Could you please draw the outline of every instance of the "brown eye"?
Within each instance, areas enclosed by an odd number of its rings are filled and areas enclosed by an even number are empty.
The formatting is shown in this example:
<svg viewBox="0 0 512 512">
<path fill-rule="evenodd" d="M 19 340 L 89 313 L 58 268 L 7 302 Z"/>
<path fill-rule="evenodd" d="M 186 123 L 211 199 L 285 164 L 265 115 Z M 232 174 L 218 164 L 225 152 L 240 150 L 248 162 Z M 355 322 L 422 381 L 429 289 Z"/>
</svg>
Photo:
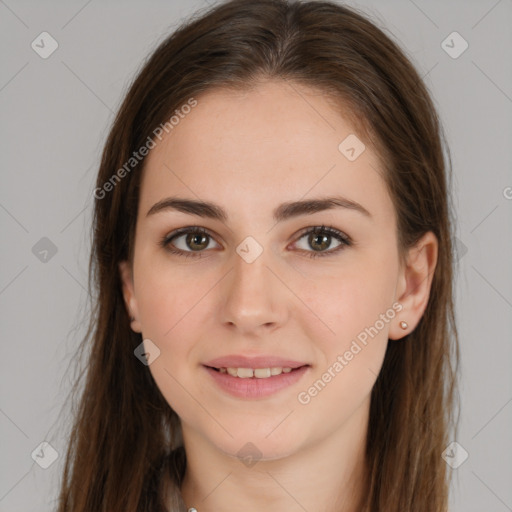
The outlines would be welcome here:
<svg viewBox="0 0 512 512">
<path fill-rule="evenodd" d="M 309 244 L 314 250 L 318 251 L 322 251 L 328 249 L 331 244 L 332 238 L 330 235 L 310 233 L 308 239 Z"/>
<path fill-rule="evenodd" d="M 204 228 L 198 227 L 190 227 L 180 229 L 164 237 L 160 243 L 162 247 L 172 253 L 188 257 L 189 256 L 193 256 L 201 257 L 207 248 L 210 248 L 211 242 L 216 243 L 213 238 Z M 215 248 L 220 247 L 218 243 Z"/>
<path fill-rule="evenodd" d="M 185 242 L 188 247 L 195 251 L 202 250 L 208 246 L 209 242 L 209 236 L 204 234 L 190 233 L 186 235 Z"/>
<path fill-rule="evenodd" d="M 206 253 L 206 249 L 210 248 L 210 242 L 217 244 L 217 248 L 221 247 L 205 229 L 200 227 L 190 227 L 180 229 L 166 236 L 161 240 L 160 244 L 163 248 L 172 253 L 180 256 L 191 257 L 201 257 Z M 346 247 L 352 245 L 351 239 L 343 233 L 331 227 L 318 226 L 303 233 L 295 244 L 300 246 L 299 241 L 307 238 L 306 247 L 299 247 L 301 251 L 306 252 L 309 257 L 319 257 L 332 255 L 342 250 Z M 339 244 L 331 249 L 333 239 Z"/>
<path fill-rule="evenodd" d="M 351 239 L 343 233 L 331 227 L 319 226 L 303 233 L 295 244 L 298 248 L 306 252 L 308 257 L 317 257 L 328 256 L 336 253 L 348 246 L 352 244 Z M 337 242 L 336 246 L 330 250 L 326 250 L 332 247 L 333 238 Z M 306 239 L 306 243 L 301 247 L 299 243 L 302 239 Z"/>
</svg>

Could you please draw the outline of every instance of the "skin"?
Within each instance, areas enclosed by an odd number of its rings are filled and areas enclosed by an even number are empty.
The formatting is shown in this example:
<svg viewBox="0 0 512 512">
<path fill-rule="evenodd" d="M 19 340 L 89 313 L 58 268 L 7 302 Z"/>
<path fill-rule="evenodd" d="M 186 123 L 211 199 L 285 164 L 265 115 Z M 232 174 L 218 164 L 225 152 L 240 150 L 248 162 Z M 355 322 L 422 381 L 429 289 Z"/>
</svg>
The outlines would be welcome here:
<svg viewBox="0 0 512 512">
<path fill-rule="evenodd" d="M 369 144 L 356 161 L 349 161 L 337 148 L 355 130 L 319 92 L 282 81 L 263 81 L 248 93 L 214 89 L 197 98 L 199 104 L 149 153 L 142 178 L 133 263 L 120 263 L 126 307 L 133 318 L 131 328 L 159 347 L 161 355 L 148 366 L 163 395 L 181 419 L 188 464 L 182 491 L 185 503 L 203 512 L 221 510 L 354 511 L 365 470 L 363 457 L 372 387 L 382 366 L 388 339 L 398 340 L 415 328 L 426 307 L 437 256 L 437 239 L 429 232 L 408 252 L 405 265 L 400 265 L 394 208 L 381 174 L 382 166 Z M 298 383 L 268 398 L 247 400 L 229 396 L 215 385 L 201 363 L 227 354 L 271 354 L 309 363 L 311 367 Z M 297 397 L 325 373 L 365 327 L 372 326 L 395 302 L 404 306 L 308 404 L 300 404 Z M 332 196 L 336 193 L 361 204 L 372 216 L 348 208 L 335 208 L 275 222 L 271 212 L 283 202 Z M 213 237 L 200 258 L 173 255 L 159 245 L 159 240 L 178 228 L 202 225 Z M 169 196 L 215 202 L 228 212 L 226 222 L 169 210 L 146 216 L 152 205 Z M 324 225 L 334 227 L 351 238 L 353 244 L 325 257 L 309 258 L 315 247 L 308 244 L 307 228 Z M 254 238 L 264 250 L 253 263 L 247 263 L 235 250 L 248 235 Z M 257 463 L 248 467 L 236 455 L 249 441 L 258 448 Z M 192 252 L 184 236 L 173 241 L 175 247 Z M 335 250 L 340 244 L 334 236 L 324 252 Z M 399 327 L 401 320 L 409 323 L 406 331 Z"/>
</svg>

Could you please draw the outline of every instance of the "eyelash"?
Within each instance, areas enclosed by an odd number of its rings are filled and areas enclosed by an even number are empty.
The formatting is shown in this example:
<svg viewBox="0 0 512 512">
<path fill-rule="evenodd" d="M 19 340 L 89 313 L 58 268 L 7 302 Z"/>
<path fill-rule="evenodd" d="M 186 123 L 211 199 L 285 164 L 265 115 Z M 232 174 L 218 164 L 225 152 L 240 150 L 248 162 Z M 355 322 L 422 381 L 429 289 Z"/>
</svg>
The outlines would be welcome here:
<svg viewBox="0 0 512 512">
<path fill-rule="evenodd" d="M 352 240 L 346 235 L 335 228 L 323 226 L 316 226 L 306 231 L 302 232 L 297 241 L 310 234 L 325 235 L 331 236 L 340 242 L 340 245 L 334 249 L 329 251 L 305 251 L 308 257 L 313 258 L 326 257 L 337 253 L 347 247 L 352 245 Z M 197 226 L 190 226 L 185 228 L 181 228 L 162 238 L 159 245 L 171 253 L 179 256 L 201 258 L 204 251 L 183 251 L 172 246 L 171 241 L 180 236 L 191 233 L 205 235 L 212 238 L 212 236 L 205 228 Z"/>
</svg>

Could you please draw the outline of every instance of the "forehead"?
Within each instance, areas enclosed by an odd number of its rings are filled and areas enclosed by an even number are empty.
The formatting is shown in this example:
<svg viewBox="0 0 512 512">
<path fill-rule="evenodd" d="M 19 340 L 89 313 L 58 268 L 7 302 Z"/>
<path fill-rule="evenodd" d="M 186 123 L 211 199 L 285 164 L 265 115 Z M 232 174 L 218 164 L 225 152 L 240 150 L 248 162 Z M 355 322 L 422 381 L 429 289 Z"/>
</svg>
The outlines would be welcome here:
<svg viewBox="0 0 512 512">
<path fill-rule="evenodd" d="M 333 105 L 321 91 L 304 87 L 287 81 L 268 81 L 244 92 L 225 89 L 212 90 L 197 97 L 197 105 L 181 118 L 178 123 L 150 152 L 146 160 L 141 190 L 141 207 L 146 210 L 167 194 L 213 200 L 229 208 L 239 200 L 239 206 L 264 208 L 271 205 L 308 196 L 343 194 L 363 204 L 371 201 L 374 207 L 389 208 L 390 204 L 382 177 L 381 164 L 368 143 L 355 133 L 355 127 Z M 360 156 L 351 161 L 343 152 L 346 148 L 345 139 L 359 152 L 366 145 Z"/>
</svg>

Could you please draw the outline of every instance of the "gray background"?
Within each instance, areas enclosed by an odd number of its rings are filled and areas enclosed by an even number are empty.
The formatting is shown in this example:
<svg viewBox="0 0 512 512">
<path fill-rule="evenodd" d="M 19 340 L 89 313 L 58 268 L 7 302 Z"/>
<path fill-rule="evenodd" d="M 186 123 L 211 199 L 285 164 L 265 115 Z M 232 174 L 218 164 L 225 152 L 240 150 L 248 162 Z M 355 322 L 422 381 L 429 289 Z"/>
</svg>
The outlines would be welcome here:
<svg viewBox="0 0 512 512">
<path fill-rule="evenodd" d="M 53 511 L 66 443 L 65 418 L 59 415 L 73 376 L 68 364 L 84 332 L 84 316 L 87 311 L 87 268 L 93 184 L 100 153 L 116 108 L 144 57 L 186 16 L 207 4 L 203 1 L 102 2 L 98 0 L 55 2 L 0 0 L 1 75 L 0 96 L 2 155 L 2 185 L 0 196 L 2 239 L 0 282 L 0 308 L 2 336 L 0 415 L 1 452 L 0 512 Z M 512 347 L 512 172 L 512 63 L 511 54 L 512 0 L 449 1 L 403 0 L 367 1 L 349 4 L 364 9 L 400 43 L 424 76 L 435 100 L 451 147 L 455 177 L 454 193 L 461 253 L 457 290 L 457 308 L 462 350 L 461 398 L 462 418 L 457 440 L 470 456 L 455 472 L 451 512 L 503 512 L 512 510 L 512 394 L 511 377 Z M 30 46 L 43 30 L 49 32 L 60 46 L 48 59 L 42 59 Z M 448 55 L 440 44 L 455 30 L 469 43 L 469 48 L 456 59 Z M 61 455 L 45 470 L 30 455 L 45 440 Z"/>
</svg>

